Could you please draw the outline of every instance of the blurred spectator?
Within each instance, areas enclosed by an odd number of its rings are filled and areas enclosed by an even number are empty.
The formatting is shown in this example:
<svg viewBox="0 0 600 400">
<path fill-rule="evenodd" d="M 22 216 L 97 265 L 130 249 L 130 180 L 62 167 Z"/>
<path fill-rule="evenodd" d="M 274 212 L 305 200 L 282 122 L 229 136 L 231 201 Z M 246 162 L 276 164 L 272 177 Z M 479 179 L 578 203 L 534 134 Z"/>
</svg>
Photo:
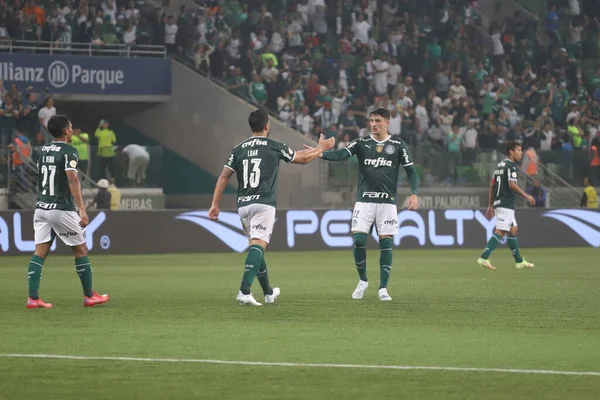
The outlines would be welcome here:
<svg viewBox="0 0 600 400">
<path fill-rule="evenodd" d="M 590 177 L 593 182 L 600 182 L 600 130 L 597 130 L 595 136 L 591 142 L 590 149 Z"/>
<path fill-rule="evenodd" d="M 267 90 L 265 85 L 262 79 L 255 73 L 253 77 L 253 82 L 249 86 L 249 90 L 250 98 L 256 103 L 263 106 L 266 104 L 267 98 Z"/>
<path fill-rule="evenodd" d="M 596 190 L 593 185 L 593 183 L 587 176 L 584 180 L 584 190 L 581 201 L 580 206 L 582 207 L 594 209 L 598 208 L 598 195 Z"/>
<path fill-rule="evenodd" d="M 350 135 L 346 134 L 344 134 L 341 139 L 337 143 L 337 148 L 338 150 L 347 147 L 351 140 Z"/>
<path fill-rule="evenodd" d="M 0 146 L 5 146 L 11 142 L 14 133 L 17 125 L 17 120 L 20 113 L 20 106 L 18 102 L 13 101 L 13 94 L 6 94 L 3 99 L 3 101 L 0 105 Z"/>
<path fill-rule="evenodd" d="M 529 146 L 524 153 L 521 165 L 521 168 L 529 178 L 534 178 L 538 174 L 539 158 L 536 151 L 534 147 Z"/>
<path fill-rule="evenodd" d="M 534 207 L 545 207 L 546 205 L 547 191 L 541 184 L 540 180 L 536 178 L 533 182 L 533 184 L 527 188 L 527 193 L 535 199 L 535 203 Z"/>
<path fill-rule="evenodd" d="M 82 133 L 80 128 L 73 129 L 73 134 L 71 140 L 71 144 L 78 152 L 79 156 L 78 169 L 82 172 L 87 175 L 89 174 L 89 135 L 86 133 Z"/>
<path fill-rule="evenodd" d="M 143 186 L 146 179 L 146 171 L 150 161 L 150 156 L 145 147 L 135 144 L 131 144 L 124 147 L 122 151 L 128 157 L 128 163 L 127 178 L 131 185 L 138 186 Z"/>
<path fill-rule="evenodd" d="M 165 46 L 170 54 L 174 54 L 177 52 L 176 41 L 176 37 L 179 27 L 174 23 L 174 18 L 171 14 L 167 19 L 166 23 L 164 25 L 164 40 Z"/>
<path fill-rule="evenodd" d="M 461 134 L 463 142 L 463 160 L 466 165 L 472 165 L 476 158 L 477 151 L 479 146 L 478 141 L 478 133 L 476 129 L 472 120 L 468 120 L 467 126 Z"/>
<path fill-rule="evenodd" d="M 314 120 L 310 115 L 308 106 L 304 106 L 301 112 L 297 115 L 296 120 L 296 126 L 299 131 L 304 134 L 308 135 L 312 132 Z"/>
<path fill-rule="evenodd" d="M 13 141 L 9 146 L 12 153 L 12 167 L 15 174 L 20 185 L 21 190 L 29 191 L 29 184 L 26 176 L 25 161 L 30 159 L 32 151 L 31 145 L 26 135 L 22 132 L 17 132 Z"/>
<path fill-rule="evenodd" d="M 447 149 L 449 153 L 449 167 L 450 179 L 455 183 L 457 175 L 456 171 L 456 167 L 460 165 L 461 161 L 462 141 L 461 133 L 457 124 L 453 124 L 447 138 Z"/>
<path fill-rule="evenodd" d="M 39 118 L 40 104 L 38 101 L 38 96 L 33 93 L 27 93 L 23 101 L 22 106 L 22 124 L 24 128 L 26 133 L 32 138 L 39 132 L 40 128 L 40 120 Z"/>
<path fill-rule="evenodd" d="M 94 206 L 96 210 L 111 210 L 111 194 L 108 190 L 109 186 L 109 181 L 105 179 L 101 179 L 97 181 L 98 190 L 96 194 L 93 199 L 87 207 L 88 210 Z"/>
<path fill-rule="evenodd" d="M 119 210 L 120 208 L 121 197 L 121 193 L 119 189 L 116 187 L 115 183 L 115 179 L 111 177 L 108 181 L 109 182 L 109 186 L 107 190 L 111 195 L 110 210 Z"/>
<path fill-rule="evenodd" d="M 109 129 L 109 122 L 106 120 L 101 120 L 94 135 L 97 141 L 98 148 L 97 152 L 98 166 L 98 170 L 97 172 L 100 178 L 107 178 L 107 170 L 110 177 L 115 177 L 115 153 L 116 133 Z"/>
<path fill-rule="evenodd" d="M 46 102 L 45 106 L 39 110 L 38 115 L 39 123 L 41 127 L 47 142 L 51 141 L 53 138 L 47 129 L 47 124 L 49 119 L 53 116 L 57 114 L 57 110 L 54 106 L 54 102 L 52 98 L 48 98 Z"/>
</svg>

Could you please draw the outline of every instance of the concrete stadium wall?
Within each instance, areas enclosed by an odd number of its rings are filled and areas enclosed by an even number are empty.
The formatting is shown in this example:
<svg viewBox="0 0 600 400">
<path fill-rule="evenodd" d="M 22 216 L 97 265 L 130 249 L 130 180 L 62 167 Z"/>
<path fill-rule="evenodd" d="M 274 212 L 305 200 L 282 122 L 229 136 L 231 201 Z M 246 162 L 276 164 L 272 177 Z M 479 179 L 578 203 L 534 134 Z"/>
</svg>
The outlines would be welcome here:
<svg viewBox="0 0 600 400">
<path fill-rule="evenodd" d="M 124 121 L 152 138 L 162 145 L 169 148 L 210 173 L 218 177 L 232 148 L 250 135 L 247 119 L 248 115 L 255 108 L 176 61 L 172 61 L 172 95 L 170 101 L 140 110 L 136 113 L 125 116 Z M 316 162 L 305 166 L 293 165 L 281 165 L 279 176 L 278 205 L 282 207 L 312 207 L 322 205 L 319 184 L 323 171 L 323 163 Z M 304 144 L 314 144 L 302 135 L 277 121 L 272 121 L 272 138 L 286 143 L 295 149 L 302 149 Z"/>
</svg>

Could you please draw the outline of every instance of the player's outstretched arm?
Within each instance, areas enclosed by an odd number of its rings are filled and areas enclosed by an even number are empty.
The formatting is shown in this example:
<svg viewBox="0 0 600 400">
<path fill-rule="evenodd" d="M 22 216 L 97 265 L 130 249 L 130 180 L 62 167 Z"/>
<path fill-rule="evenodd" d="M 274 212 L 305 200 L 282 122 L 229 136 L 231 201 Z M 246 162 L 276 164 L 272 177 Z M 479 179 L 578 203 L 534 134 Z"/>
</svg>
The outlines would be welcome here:
<svg viewBox="0 0 600 400">
<path fill-rule="evenodd" d="M 89 219 L 83 200 L 82 196 L 80 180 L 79 181 L 78 171 L 73 169 L 65 171 L 67 178 L 70 191 L 76 206 L 79 212 L 80 220 L 80 224 L 83 228 L 89 224 Z"/>
<path fill-rule="evenodd" d="M 530 205 L 533 206 L 535 205 L 535 199 L 531 196 L 522 190 L 518 185 L 516 180 L 510 180 L 509 183 L 509 188 L 527 200 Z"/>
<path fill-rule="evenodd" d="M 339 161 L 344 160 L 351 157 L 353 154 L 345 148 L 337 150 L 332 150 L 323 152 L 320 156 L 323 159 L 329 161 Z M 307 150 L 304 151 L 310 151 L 316 149 L 312 147 L 307 145 L 303 145 Z"/>
<path fill-rule="evenodd" d="M 312 161 L 322 155 L 324 151 L 331 149 L 335 143 L 335 138 L 324 139 L 324 135 L 321 135 L 319 141 L 319 145 L 315 148 L 304 146 L 308 149 L 305 151 L 297 151 L 294 158 L 291 162 L 298 164 L 306 164 Z"/>
<path fill-rule="evenodd" d="M 220 203 L 220 200 L 229 180 L 233 174 L 233 170 L 227 167 L 224 167 L 217 181 L 214 191 L 213 195 L 212 204 L 208 215 L 210 220 L 218 220 Z"/>
</svg>

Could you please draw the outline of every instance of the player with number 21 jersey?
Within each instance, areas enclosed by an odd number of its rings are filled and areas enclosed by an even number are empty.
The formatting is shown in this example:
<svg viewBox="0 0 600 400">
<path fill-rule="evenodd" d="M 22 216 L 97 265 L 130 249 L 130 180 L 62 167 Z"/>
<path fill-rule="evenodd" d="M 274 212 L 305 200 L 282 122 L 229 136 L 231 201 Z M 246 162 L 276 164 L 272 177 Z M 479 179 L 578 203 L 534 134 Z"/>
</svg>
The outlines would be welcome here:
<svg viewBox="0 0 600 400">
<path fill-rule="evenodd" d="M 83 305 L 89 307 L 105 303 L 109 298 L 108 294 L 100 295 L 92 290 L 92 273 L 84 229 L 90 221 L 84 206 L 78 172 L 78 151 L 68 143 L 73 135 L 72 124 L 66 116 L 56 115 L 49 119 L 47 127 L 54 140 L 41 147 L 37 160 L 38 178 L 38 194 L 33 224 L 34 228 L 35 249 L 28 268 L 29 297 L 27 304 L 28 309 L 51 308 L 53 304 L 44 302 L 38 295 L 43 266 L 54 240 L 58 237 L 66 245 L 70 247 L 75 258 L 75 269 L 81 281 L 84 296 Z"/>
</svg>

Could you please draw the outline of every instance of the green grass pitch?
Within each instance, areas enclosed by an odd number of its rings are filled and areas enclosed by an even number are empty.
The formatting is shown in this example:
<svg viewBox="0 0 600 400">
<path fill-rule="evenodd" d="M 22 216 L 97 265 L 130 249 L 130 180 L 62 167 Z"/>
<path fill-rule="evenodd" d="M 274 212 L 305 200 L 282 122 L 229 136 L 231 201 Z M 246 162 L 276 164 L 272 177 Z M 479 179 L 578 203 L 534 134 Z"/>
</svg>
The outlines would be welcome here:
<svg viewBox="0 0 600 400">
<path fill-rule="evenodd" d="M 271 283 L 283 289 L 277 304 L 254 308 L 236 305 L 235 298 L 243 270 L 243 254 L 91 256 L 96 290 L 112 294 L 108 305 L 90 309 L 82 307 L 81 287 L 71 258 L 51 256 L 45 266 L 40 295 L 56 307 L 49 310 L 25 310 L 28 257 L 0 257 L 0 354 L 44 354 L 107 357 L 169 358 L 176 362 L 15 358 L 0 356 L 0 399 L 270 399 L 562 399 L 599 399 L 600 376 L 536 374 L 519 372 L 418 370 L 187 363 L 176 360 L 193 359 L 303 363 L 484 368 L 600 372 L 600 251 L 596 249 L 522 249 L 523 254 L 537 266 L 532 270 L 516 270 L 509 250 L 503 246 L 492 257 L 496 272 L 477 267 L 478 250 L 394 250 L 394 265 L 389 287 L 393 302 L 379 303 L 376 293 L 379 275 L 378 252 L 370 250 L 367 263 L 371 286 L 361 302 L 349 298 L 358 280 L 350 251 L 266 253 Z M 257 281 L 252 288 L 259 302 L 264 300 Z"/>
</svg>

